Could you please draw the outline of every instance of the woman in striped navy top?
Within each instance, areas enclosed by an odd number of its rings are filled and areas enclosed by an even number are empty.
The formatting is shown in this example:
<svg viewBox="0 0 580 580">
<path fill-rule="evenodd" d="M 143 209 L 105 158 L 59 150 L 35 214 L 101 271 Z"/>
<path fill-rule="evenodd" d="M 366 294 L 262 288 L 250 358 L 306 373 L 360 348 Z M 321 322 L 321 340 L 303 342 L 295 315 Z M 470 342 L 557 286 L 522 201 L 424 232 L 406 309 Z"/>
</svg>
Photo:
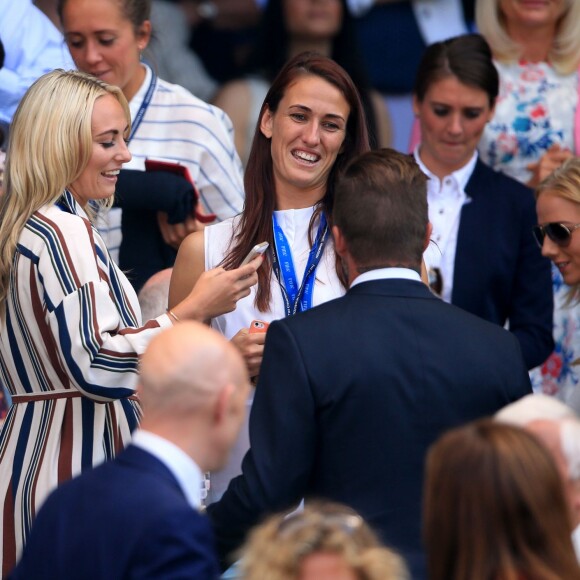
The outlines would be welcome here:
<svg viewBox="0 0 580 580">
<path fill-rule="evenodd" d="M 2 536 L 0 559 L 3 578 L 10 571 L 23 546 L 39 506 L 53 487 L 117 453 L 127 442 L 141 415 L 135 395 L 138 359 L 151 337 L 180 319 L 203 319 L 231 309 L 258 279 L 255 272 L 260 260 L 236 271 L 214 270 L 189 296 L 170 311 L 143 325 L 135 291 L 111 258 L 91 219 L 97 205 L 110 205 L 120 168 L 132 157 L 124 141 L 130 129 L 128 105 L 121 90 L 83 73 L 57 70 L 40 78 L 28 91 L 17 110 L 11 130 L 5 177 L 5 190 L 0 200 L 0 381 L 10 392 L 13 402 L 0 435 L 0 512 Z"/>
</svg>

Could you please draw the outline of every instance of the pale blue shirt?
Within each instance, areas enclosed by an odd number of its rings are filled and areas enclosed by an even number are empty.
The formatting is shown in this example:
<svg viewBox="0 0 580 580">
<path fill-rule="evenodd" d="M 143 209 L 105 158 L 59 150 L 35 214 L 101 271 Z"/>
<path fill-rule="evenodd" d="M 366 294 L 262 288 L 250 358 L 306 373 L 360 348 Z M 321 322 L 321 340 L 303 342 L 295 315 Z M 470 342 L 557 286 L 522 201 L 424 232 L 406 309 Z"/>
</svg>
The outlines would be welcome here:
<svg viewBox="0 0 580 580">
<path fill-rule="evenodd" d="M 412 280 L 422 282 L 421 278 L 418 272 L 408 268 L 398 267 L 388 267 L 386 268 L 380 268 L 368 271 L 361 274 L 354 279 L 349 288 L 351 288 L 358 284 L 369 281 L 391 279 L 401 279 Z"/>
<path fill-rule="evenodd" d="M 39 77 L 55 68 L 74 69 L 75 67 L 61 32 L 55 27 L 48 17 L 29 0 L 0 0 L 0 37 L 6 54 L 4 65 L 0 72 L 0 123 L 9 124 L 22 97 L 31 84 Z"/>
<path fill-rule="evenodd" d="M 177 446 L 168 440 L 148 431 L 142 429 L 138 429 L 133 433 L 131 443 L 137 447 L 141 448 L 155 457 L 165 465 L 176 479 L 185 496 L 186 500 L 193 509 L 199 510 L 201 503 L 200 495 L 202 480 L 202 473 L 200 469 L 190 456 Z"/>
</svg>

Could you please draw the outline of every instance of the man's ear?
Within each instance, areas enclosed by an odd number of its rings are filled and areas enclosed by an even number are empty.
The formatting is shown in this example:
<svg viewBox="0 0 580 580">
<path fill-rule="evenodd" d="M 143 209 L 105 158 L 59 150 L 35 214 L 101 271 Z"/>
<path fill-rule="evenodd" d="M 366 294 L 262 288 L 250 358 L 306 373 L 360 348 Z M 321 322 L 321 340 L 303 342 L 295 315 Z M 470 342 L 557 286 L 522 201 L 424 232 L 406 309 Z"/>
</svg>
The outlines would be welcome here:
<svg viewBox="0 0 580 580">
<path fill-rule="evenodd" d="M 332 228 L 332 232 L 334 240 L 335 249 L 337 253 L 340 257 L 344 256 L 348 249 L 344 236 L 338 226 L 334 225 Z"/>
<path fill-rule="evenodd" d="M 430 243 L 433 229 L 432 223 L 428 222 L 427 224 L 424 242 L 423 248 L 423 252 L 426 250 Z"/>
<path fill-rule="evenodd" d="M 264 136 L 268 139 L 272 138 L 272 133 L 273 115 L 268 106 L 266 106 L 260 122 L 260 130 Z"/>
<path fill-rule="evenodd" d="M 233 384 L 229 383 L 221 389 L 214 403 L 213 410 L 213 419 L 214 425 L 221 425 L 227 418 L 232 396 L 235 388 Z"/>
</svg>

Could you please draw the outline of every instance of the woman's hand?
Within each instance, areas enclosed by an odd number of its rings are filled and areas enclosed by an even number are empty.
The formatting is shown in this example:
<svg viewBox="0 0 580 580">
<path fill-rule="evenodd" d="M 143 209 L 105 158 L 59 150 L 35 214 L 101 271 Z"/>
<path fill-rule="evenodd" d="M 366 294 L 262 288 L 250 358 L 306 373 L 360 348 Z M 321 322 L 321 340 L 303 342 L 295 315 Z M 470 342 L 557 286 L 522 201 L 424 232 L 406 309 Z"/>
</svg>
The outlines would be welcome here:
<svg viewBox="0 0 580 580">
<path fill-rule="evenodd" d="M 242 328 L 231 340 L 241 353 L 246 363 L 250 377 L 258 376 L 262 360 L 266 336 L 266 332 L 249 333 L 249 328 Z"/>
<path fill-rule="evenodd" d="M 532 172 L 532 176 L 527 185 L 533 188 L 537 187 L 543 179 L 549 175 L 567 160 L 573 156 L 572 152 L 568 149 L 564 149 L 557 144 L 553 144 L 543 155 L 538 162 L 528 164 L 527 169 Z"/>
<path fill-rule="evenodd" d="M 257 283 L 258 279 L 256 271 L 262 263 L 263 257 L 259 256 L 248 264 L 239 268 L 227 271 L 220 267 L 212 269 L 202 273 L 189 294 L 184 300 L 172 308 L 172 312 L 179 318 L 207 321 L 214 317 L 234 310 L 238 300 L 249 295 L 251 287 Z"/>
<path fill-rule="evenodd" d="M 168 223 L 168 215 L 164 212 L 158 212 L 157 217 L 158 225 L 162 236 L 165 243 L 171 246 L 175 249 L 179 249 L 181 242 L 191 233 L 202 230 L 206 226 L 193 216 L 188 216 L 184 222 L 173 224 Z"/>
</svg>

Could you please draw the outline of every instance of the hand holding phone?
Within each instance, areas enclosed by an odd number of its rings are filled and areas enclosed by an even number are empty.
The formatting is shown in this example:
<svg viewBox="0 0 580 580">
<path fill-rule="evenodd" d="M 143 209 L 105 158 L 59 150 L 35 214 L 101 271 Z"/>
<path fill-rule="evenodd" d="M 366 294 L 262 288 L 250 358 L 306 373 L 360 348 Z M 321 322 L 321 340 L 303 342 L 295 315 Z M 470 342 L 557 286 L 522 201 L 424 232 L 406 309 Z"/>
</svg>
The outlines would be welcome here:
<svg viewBox="0 0 580 580">
<path fill-rule="evenodd" d="M 269 323 L 264 321 L 258 320 L 253 320 L 249 328 L 249 334 L 260 333 L 264 333 L 268 330 Z"/>
</svg>

